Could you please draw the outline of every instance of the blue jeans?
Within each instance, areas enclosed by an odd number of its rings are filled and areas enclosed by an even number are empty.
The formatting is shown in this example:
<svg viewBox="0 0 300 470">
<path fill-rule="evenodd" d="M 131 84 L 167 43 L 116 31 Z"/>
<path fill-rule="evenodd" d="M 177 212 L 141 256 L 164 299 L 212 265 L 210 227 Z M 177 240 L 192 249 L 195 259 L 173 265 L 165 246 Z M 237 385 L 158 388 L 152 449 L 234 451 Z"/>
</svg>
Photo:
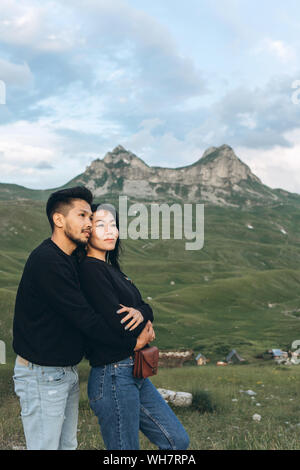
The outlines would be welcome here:
<svg viewBox="0 0 300 470">
<path fill-rule="evenodd" d="M 15 391 L 20 400 L 22 421 L 26 442 L 27 450 L 74 450 L 77 446 L 77 430 L 79 395 L 79 385 L 78 374 L 75 366 L 63 367 L 55 367 L 41 366 L 31 363 L 27 366 L 19 363 L 16 360 L 13 376 Z"/>
<path fill-rule="evenodd" d="M 179 420 L 148 378 L 142 379 L 133 377 L 133 359 L 130 357 L 115 363 L 99 367 L 93 367 L 90 372 L 88 384 L 88 394 L 90 405 L 98 419 L 105 446 L 109 450 L 139 450 L 139 429 L 148 437 L 148 439 L 160 449 L 175 449 L 186 450 L 189 445 L 189 437 Z"/>
</svg>

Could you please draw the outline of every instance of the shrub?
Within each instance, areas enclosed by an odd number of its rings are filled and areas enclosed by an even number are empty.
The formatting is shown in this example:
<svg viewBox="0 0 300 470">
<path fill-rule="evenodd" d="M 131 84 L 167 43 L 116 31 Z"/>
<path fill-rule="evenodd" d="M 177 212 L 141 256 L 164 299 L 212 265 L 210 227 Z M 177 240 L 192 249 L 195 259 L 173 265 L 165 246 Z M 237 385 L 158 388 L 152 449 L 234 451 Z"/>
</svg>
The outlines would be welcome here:
<svg viewBox="0 0 300 470">
<path fill-rule="evenodd" d="M 209 393 L 205 391 L 198 390 L 193 392 L 192 391 L 193 398 L 191 407 L 195 410 L 202 414 L 207 413 L 212 413 L 217 411 L 217 407 L 215 403 L 213 403 L 212 399 Z"/>
</svg>

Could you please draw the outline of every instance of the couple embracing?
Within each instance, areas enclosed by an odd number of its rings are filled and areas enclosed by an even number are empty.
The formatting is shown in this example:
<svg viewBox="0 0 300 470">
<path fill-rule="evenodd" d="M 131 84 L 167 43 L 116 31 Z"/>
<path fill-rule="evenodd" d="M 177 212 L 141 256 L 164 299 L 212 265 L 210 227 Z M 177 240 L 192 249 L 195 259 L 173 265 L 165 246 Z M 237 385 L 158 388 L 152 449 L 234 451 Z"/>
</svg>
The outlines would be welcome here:
<svg viewBox="0 0 300 470">
<path fill-rule="evenodd" d="M 77 366 L 84 356 L 88 359 L 91 367 L 88 383 L 88 395 L 90 406 L 98 419 L 105 447 L 110 450 L 139 449 L 139 429 L 143 432 L 154 445 L 161 449 L 186 450 L 189 444 L 189 437 L 179 420 L 148 378 L 136 378 L 133 374 L 135 352 L 154 340 L 155 334 L 152 326 L 153 314 L 151 307 L 144 302 L 138 289 L 120 269 L 119 260 L 120 239 L 118 213 L 108 204 L 94 205 L 92 193 L 83 186 L 53 192 L 48 200 L 46 210 L 53 235 L 32 251 L 25 265 L 16 298 L 13 328 L 13 347 L 17 356 L 13 375 L 15 391 L 20 400 L 22 422 L 28 450 L 73 450 L 77 448 L 77 433 L 79 394 L 79 382 Z"/>
</svg>

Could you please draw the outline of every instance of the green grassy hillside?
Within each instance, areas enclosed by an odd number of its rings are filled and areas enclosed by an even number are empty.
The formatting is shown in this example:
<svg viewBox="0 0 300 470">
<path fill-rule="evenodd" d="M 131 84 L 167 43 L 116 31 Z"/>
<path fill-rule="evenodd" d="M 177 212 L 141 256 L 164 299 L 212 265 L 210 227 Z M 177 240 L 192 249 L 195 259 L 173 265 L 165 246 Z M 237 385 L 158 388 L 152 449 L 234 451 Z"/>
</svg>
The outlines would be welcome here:
<svg viewBox="0 0 300 470">
<path fill-rule="evenodd" d="M 205 206 L 204 247 L 197 251 L 185 251 L 185 243 L 189 240 L 122 240 L 123 248 L 122 269 L 131 277 L 142 293 L 144 300 L 152 305 L 155 316 L 156 344 L 162 349 L 193 348 L 196 352 L 201 351 L 213 360 L 223 359 L 233 347 L 250 362 L 256 360 L 256 355 L 267 349 L 275 347 L 288 348 L 294 339 L 300 339 L 299 295 L 300 277 L 300 214 L 298 205 L 289 204 L 265 208 L 259 207 L 248 210 Z M 11 331 L 15 294 L 26 259 L 32 249 L 51 234 L 45 212 L 45 203 L 40 201 L 0 201 L 0 339 L 5 340 L 8 346 L 8 358 L 12 360 L 11 341 Z"/>
</svg>

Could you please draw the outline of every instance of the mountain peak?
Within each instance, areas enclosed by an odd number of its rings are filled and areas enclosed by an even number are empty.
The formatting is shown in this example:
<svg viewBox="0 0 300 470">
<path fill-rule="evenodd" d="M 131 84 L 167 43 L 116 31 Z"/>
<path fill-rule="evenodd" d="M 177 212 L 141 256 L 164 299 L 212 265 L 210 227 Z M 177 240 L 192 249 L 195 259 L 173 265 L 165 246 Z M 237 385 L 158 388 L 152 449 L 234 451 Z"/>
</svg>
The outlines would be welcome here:
<svg viewBox="0 0 300 470">
<path fill-rule="evenodd" d="M 206 150 L 205 151 L 203 154 L 204 155 L 200 158 L 204 158 L 211 153 L 217 150 L 217 147 L 211 146 L 213 147 L 210 147 Z"/>
<path fill-rule="evenodd" d="M 124 157 L 129 156 L 131 155 L 131 152 L 127 151 L 122 145 L 117 145 L 113 150 L 106 153 L 104 157 L 104 161 L 109 161 L 117 159 L 124 159 Z"/>
<path fill-rule="evenodd" d="M 206 150 L 201 158 L 195 163 L 203 168 L 207 168 L 204 173 L 206 180 L 216 186 L 223 185 L 225 180 L 233 184 L 239 183 L 242 180 L 246 180 L 249 178 L 253 181 L 260 183 L 261 182 L 252 172 L 248 165 L 238 158 L 232 147 L 226 144 L 224 144 L 218 147 L 211 147 Z"/>
<path fill-rule="evenodd" d="M 198 161 L 200 163 L 208 162 L 220 157 L 229 157 L 238 159 L 232 147 L 226 144 L 223 144 L 222 146 L 216 147 L 213 146 L 209 148 L 204 152 L 202 156 Z"/>
<path fill-rule="evenodd" d="M 107 165 L 111 166 L 114 165 L 120 166 L 125 166 L 130 165 L 136 167 L 149 167 L 144 161 L 128 150 L 127 150 L 121 145 L 117 145 L 111 152 L 107 152 L 102 161 Z"/>
<path fill-rule="evenodd" d="M 114 149 L 113 149 L 111 153 L 116 153 L 123 152 L 127 153 L 125 152 L 130 153 L 121 145 L 116 146 Z"/>
<path fill-rule="evenodd" d="M 224 144 L 220 146 L 219 149 L 220 150 L 226 150 L 233 151 L 232 147 L 226 144 Z"/>
</svg>

